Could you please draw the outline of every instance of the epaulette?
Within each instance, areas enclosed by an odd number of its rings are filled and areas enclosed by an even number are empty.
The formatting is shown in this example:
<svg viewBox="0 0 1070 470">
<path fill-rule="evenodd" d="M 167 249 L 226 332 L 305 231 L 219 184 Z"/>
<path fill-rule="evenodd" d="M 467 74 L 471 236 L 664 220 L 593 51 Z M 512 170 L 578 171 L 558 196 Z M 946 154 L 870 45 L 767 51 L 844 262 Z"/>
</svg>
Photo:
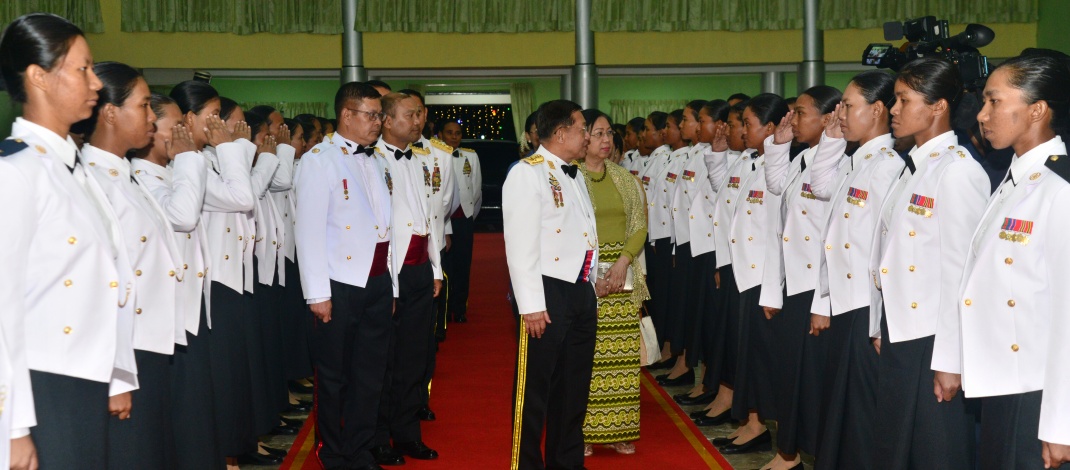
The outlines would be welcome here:
<svg viewBox="0 0 1070 470">
<path fill-rule="evenodd" d="M 1045 161 L 1045 166 L 1050 170 L 1065 180 L 1070 182 L 1070 159 L 1065 155 L 1052 155 Z"/>
<path fill-rule="evenodd" d="M 27 148 L 29 146 L 22 139 L 6 139 L 0 142 L 0 157 L 6 157 L 19 152 Z"/>
<path fill-rule="evenodd" d="M 458 148 L 463 151 L 472 153 L 476 153 L 476 151 L 474 149 L 461 147 L 462 148 Z"/>
<path fill-rule="evenodd" d="M 521 160 L 530 165 L 535 165 L 543 163 L 545 159 L 540 155 L 537 154 L 530 156 Z"/>
<path fill-rule="evenodd" d="M 452 153 L 454 149 L 449 145 L 442 141 L 436 138 L 431 138 L 430 141 L 433 146 L 447 153 Z"/>
<path fill-rule="evenodd" d="M 430 149 L 425 148 L 421 147 L 412 146 L 408 147 L 411 149 L 413 153 L 421 156 L 425 156 L 430 154 L 431 153 Z"/>
</svg>

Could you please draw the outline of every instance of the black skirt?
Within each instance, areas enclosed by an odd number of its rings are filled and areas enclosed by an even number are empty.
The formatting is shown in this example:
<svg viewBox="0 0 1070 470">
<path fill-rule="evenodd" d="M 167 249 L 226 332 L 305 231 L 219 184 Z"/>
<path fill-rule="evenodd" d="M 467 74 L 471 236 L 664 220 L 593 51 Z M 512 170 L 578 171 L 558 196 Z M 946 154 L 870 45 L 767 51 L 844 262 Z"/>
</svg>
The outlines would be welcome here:
<svg viewBox="0 0 1070 470">
<path fill-rule="evenodd" d="M 1039 470 L 1044 468 L 1042 456 L 1042 444 L 1039 438 L 1039 424 L 1042 399 L 1042 390 L 1018 394 L 982 398 L 980 453 L 980 469 L 985 470 L 1015 469 L 1028 470 Z"/>
<path fill-rule="evenodd" d="M 255 450 L 257 441 L 253 429 L 253 409 L 250 397 L 253 391 L 246 340 L 246 331 L 244 319 L 246 307 L 242 294 L 218 282 L 213 282 L 211 288 L 211 299 L 212 330 L 208 336 L 212 353 L 210 357 L 217 439 L 222 456 L 233 457 Z"/>
<path fill-rule="evenodd" d="M 172 388 L 172 419 L 174 430 L 176 453 L 175 468 L 179 470 L 220 470 L 225 468 L 225 459 L 215 438 L 216 423 L 214 413 L 215 401 L 211 367 L 211 342 L 209 337 L 213 332 L 208 328 L 204 301 L 202 297 L 198 335 L 186 334 L 187 346 L 176 345 L 175 353 L 171 358 Z"/>
<path fill-rule="evenodd" d="M 108 468 L 118 470 L 137 468 L 174 469 L 176 457 L 174 429 L 172 418 L 172 375 L 170 363 L 171 356 L 135 349 L 139 388 L 131 392 L 133 405 L 128 419 L 122 420 L 115 416 L 110 417 L 108 428 Z"/>
<path fill-rule="evenodd" d="M 248 359 L 247 364 L 252 386 L 251 394 L 248 398 L 253 408 L 253 426 L 251 430 L 256 437 L 270 432 L 280 421 L 272 399 L 271 384 L 265 359 L 265 347 L 263 321 L 262 317 L 269 314 L 260 309 L 256 293 L 245 292 L 243 296 L 246 309 L 242 317 L 242 326 L 246 334 L 246 354 Z M 260 291 L 263 285 L 256 283 L 254 289 Z"/>
<path fill-rule="evenodd" d="M 775 338 L 773 333 L 775 323 L 782 319 L 775 317 L 771 320 L 766 319 L 763 308 L 758 304 L 762 286 L 757 286 L 740 293 L 739 330 L 740 344 L 738 350 L 732 409 L 732 417 L 739 420 L 747 419 L 749 413 L 755 411 L 762 420 L 776 419 L 774 376 L 775 365 L 773 353 Z"/>
<path fill-rule="evenodd" d="M 877 410 L 876 397 L 878 382 L 878 356 L 869 335 L 869 307 L 863 307 L 831 317 L 831 326 L 822 336 L 829 335 L 829 352 L 827 357 L 818 449 L 815 457 L 815 468 L 822 470 L 834 470 L 844 468 L 869 468 L 874 458 L 875 436 L 874 431 L 877 425 Z"/>
<path fill-rule="evenodd" d="M 37 424 L 30 430 L 40 469 L 100 469 L 107 468 L 109 411 L 109 384 L 33 370 L 29 370 Z"/>
<path fill-rule="evenodd" d="M 739 328 L 740 294 L 737 287 L 731 265 L 726 265 L 718 270 L 720 285 L 714 298 L 716 306 L 705 320 L 702 327 L 707 348 L 704 357 L 705 368 L 703 383 L 708 390 L 716 390 L 721 384 L 732 387 L 735 380 L 739 341 Z"/>
<path fill-rule="evenodd" d="M 278 276 L 275 272 L 273 279 L 273 284 L 269 286 L 257 282 L 255 299 L 256 307 L 256 316 L 260 322 L 262 337 L 264 364 L 264 372 L 266 376 L 266 389 L 273 414 L 278 414 L 287 408 L 289 403 L 286 379 L 286 347 L 284 341 L 283 326 L 283 300 L 284 288 L 278 285 Z"/>
<path fill-rule="evenodd" d="M 778 316 L 781 321 L 774 322 L 776 370 L 777 437 L 776 441 L 778 450 L 785 455 L 794 455 L 800 450 L 813 454 L 817 448 L 820 408 L 823 392 L 822 388 L 828 351 L 829 335 L 825 334 L 816 337 L 810 334 L 811 308 L 814 294 L 813 290 L 786 297 L 782 309 Z"/>
<path fill-rule="evenodd" d="M 669 278 L 669 297 L 666 307 L 665 321 L 672 355 L 678 355 L 684 352 L 686 343 L 689 336 L 688 328 L 690 321 L 689 303 L 688 299 L 693 293 L 688 290 L 690 273 L 692 261 L 690 245 L 686 243 L 681 245 L 671 245 L 676 251 L 672 256 Z"/>
<path fill-rule="evenodd" d="M 694 368 L 700 360 L 705 362 L 706 351 L 708 347 L 705 323 L 720 315 L 717 309 L 719 305 L 718 293 L 715 282 L 716 262 L 714 252 L 709 252 L 691 258 L 690 268 L 686 298 L 687 302 L 685 325 L 686 333 L 684 347 L 688 352 L 687 357 L 687 365 Z"/>
<path fill-rule="evenodd" d="M 288 380 L 294 380 L 311 377 L 313 373 L 308 341 L 314 318 L 307 306 L 301 285 L 299 268 L 299 264 L 295 261 L 286 260 L 285 264 L 286 274 L 286 284 L 283 297 L 283 312 L 282 319 L 285 325 L 283 331 L 286 354 L 286 368 L 285 375 Z"/>
<path fill-rule="evenodd" d="M 672 245 L 669 238 L 662 238 L 654 241 L 654 247 L 647 252 L 651 255 L 647 259 L 649 273 L 648 282 L 651 297 L 648 312 L 652 318 L 658 339 L 658 347 L 662 346 L 666 342 L 671 340 L 667 324 L 668 310 L 671 304 L 671 298 L 670 279 L 672 267 Z"/>
</svg>

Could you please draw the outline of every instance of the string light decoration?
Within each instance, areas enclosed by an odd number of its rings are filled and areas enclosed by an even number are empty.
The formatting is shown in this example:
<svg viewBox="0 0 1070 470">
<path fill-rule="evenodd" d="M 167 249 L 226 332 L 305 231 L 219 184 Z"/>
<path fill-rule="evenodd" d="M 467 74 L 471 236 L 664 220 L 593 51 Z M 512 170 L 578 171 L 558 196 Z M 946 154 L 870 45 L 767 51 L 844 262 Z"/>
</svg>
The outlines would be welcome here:
<svg viewBox="0 0 1070 470">
<path fill-rule="evenodd" d="M 465 139 L 517 141 L 516 134 L 513 124 L 511 107 L 506 105 L 429 105 L 428 122 L 436 122 L 440 119 L 448 119 L 459 123 L 462 127 Z"/>
</svg>

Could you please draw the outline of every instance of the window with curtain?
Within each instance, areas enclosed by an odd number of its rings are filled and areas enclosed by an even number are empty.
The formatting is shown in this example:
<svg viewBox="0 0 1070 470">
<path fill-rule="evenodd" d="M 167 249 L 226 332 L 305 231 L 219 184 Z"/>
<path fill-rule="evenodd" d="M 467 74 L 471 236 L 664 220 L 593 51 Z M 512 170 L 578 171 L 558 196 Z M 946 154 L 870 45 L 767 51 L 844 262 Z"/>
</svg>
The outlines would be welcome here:
<svg viewBox="0 0 1070 470">
<path fill-rule="evenodd" d="M 334 118 L 334 114 L 332 111 L 328 116 L 328 105 L 324 102 L 244 102 L 239 104 L 244 111 L 259 105 L 267 105 L 272 107 L 279 111 L 285 118 L 290 118 L 302 114 L 312 114 L 319 117 L 330 118 Z"/>
<path fill-rule="evenodd" d="M 355 29 L 364 32 L 393 32 L 482 33 L 501 33 L 575 31 L 575 0 L 441 0 L 437 1 L 417 0 L 359 0 Z"/>
<path fill-rule="evenodd" d="M 122 13 L 121 28 L 123 32 L 222 32 L 239 34 L 270 33 L 282 34 L 289 33 L 342 34 L 342 26 L 339 19 L 341 12 L 341 0 L 264 0 L 248 1 L 218 0 L 121 0 Z M 73 3 L 80 0 L 69 0 Z"/>
<path fill-rule="evenodd" d="M 665 32 L 719 30 L 735 31 L 801 29 L 803 25 L 803 2 L 799 0 L 661 0 L 654 2 L 643 0 L 592 0 L 591 29 L 598 32 L 631 31 L 660 31 Z M 1037 21 L 1038 0 L 945 0 L 939 1 L 907 0 L 868 1 L 864 0 L 820 0 L 819 26 L 823 29 L 847 29 L 880 27 L 886 21 L 901 21 L 917 17 L 933 15 L 954 23 L 1024 23 Z"/>
<path fill-rule="evenodd" d="M 650 113 L 655 111 L 670 112 L 676 109 L 681 109 L 687 104 L 688 100 L 684 99 L 678 100 L 610 100 L 610 107 L 609 114 L 614 123 L 625 124 L 630 120 L 636 117 L 641 117 L 646 118 Z"/>
<path fill-rule="evenodd" d="M 52 13 L 67 19 L 88 33 L 104 33 L 104 25 L 101 13 L 99 0 L 0 0 L 0 24 L 5 25 L 24 14 L 35 12 L 43 12 Z"/>
</svg>

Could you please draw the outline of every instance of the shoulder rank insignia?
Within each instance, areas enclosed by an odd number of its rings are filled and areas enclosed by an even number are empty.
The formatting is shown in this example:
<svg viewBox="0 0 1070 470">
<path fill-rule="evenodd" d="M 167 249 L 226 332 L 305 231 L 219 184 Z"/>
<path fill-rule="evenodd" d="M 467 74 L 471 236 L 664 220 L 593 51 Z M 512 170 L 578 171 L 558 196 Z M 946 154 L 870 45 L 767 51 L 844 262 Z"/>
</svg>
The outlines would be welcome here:
<svg viewBox="0 0 1070 470">
<path fill-rule="evenodd" d="M 550 170 L 555 170 L 556 168 L 556 167 L 553 161 L 546 161 L 547 165 L 549 166 Z"/>
<path fill-rule="evenodd" d="M 800 196 L 805 198 L 815 200 L 818 198 L 813 194 L 811 185 L 808 183 L 803 183 L 801 189 Z"/>
<path fill-rule="evenodd" d="M 0 157 L 4 157 L 12 155 L 25 149 L 29 146 L 20 139 L 6 139 L 0 142 Z"/>
<path fill-rule="evenodd" d="M 471 175 L 472 171 L 472 167 L 469 162 L 467 158 L 466 157 L 462 170 L 464 175 L 467 176 Z"/>
<path fill-rule="evenodd" d="M 449 145 L 442 141 L 436 138 L 429 139 L 433 146 L 447 153 L 452 153 L 454 149 Z"/>
<path fill-rule="evenodd" d="M 935 205 L 935 201 L 933 198 L 915 194 L 913 194 L 911 198 L 910 205 L 907 210 L 912 213 L 929 218 L 931 218 L 933 214 L 931 210 Z"/>
<path fill-rule="evenodd" d="M 563 194 L 562 189 L 559 182 L 552 173 L 549 176 L 549 183 L 555 202 L 555 206 L 560 208 L 564 206 Z"/>
<path fill-rule="evenodd" d="M 544 158 L 540 155 L 536 154 L 523 159 L 521 160 L 530 165 L 536 165 L 544 162 Z"/>
<path fill-rule="evenodd" d="M 868 198 L 868 191 L 862 190 L 852 187 L 850 187 L 847 194 L 847 202 L 851 204 L 855 205 L 859 207 L 865 207 L 866 201 Z"/>
<path fill-rule="evenodd" d="M 999 234 L 999 239 L 1019 243 L 1025 245 L 1029 244 L 1029 237 L 1033 228 L 1033 222 L 1022 220 L 1009 218 L 1005 218 Z"/>
<path fill-rule="evenodd" d="M 320 151 L 320 149 L 316 147 L 315 147 L 310 151 L 314 154 L 319 153 Z"/>
<path fill-rule="evenodd" d="M 760 204 L 760 205 L 764 204 L 764 191 L 750 190 L 747 200 L 749 203 L 756 204 Z"/>
<path fill-rule="evenodd" d="M 431 153 L 430 149 L 410 145 L 409 149 L 416 155 L 425 156 L 429 155 Z"/>
<path fill-rule="evenodd" d="M 1053 172 L 1065 180 L 1070 182 L 1070 159 L 1065 155 L 1052 155 L 1045 161 L 1045 166 Z"/>
<path fill-rule="evenodd" d="M 685 170 L 683 173 L 683 179 L 692 182 L 696 181 L 695 180 L 695 172 L 693 171 Z"/>
<path fill-rule="evenodd" d="M 474 149 L 461 147 L 459 149 L 463 151 L 472 153 L 476 153 L 476 151 Z"/>
<path fill-rule="evenodd" d="M 114 169 L 109 169 L 109 175 L 113 177 L 118 177 L 119 175 L 119 174 L 118 170 Z"/>
</svg>

